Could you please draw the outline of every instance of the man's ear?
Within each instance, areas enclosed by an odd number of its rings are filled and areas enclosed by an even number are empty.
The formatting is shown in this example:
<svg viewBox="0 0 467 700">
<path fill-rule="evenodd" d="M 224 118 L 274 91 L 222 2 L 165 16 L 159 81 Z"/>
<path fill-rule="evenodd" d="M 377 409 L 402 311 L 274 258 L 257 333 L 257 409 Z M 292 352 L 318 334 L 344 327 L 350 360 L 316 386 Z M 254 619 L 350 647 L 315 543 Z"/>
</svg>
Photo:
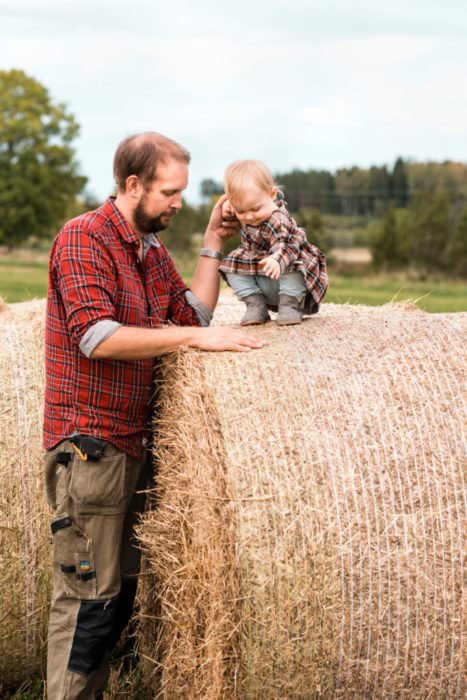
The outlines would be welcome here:
<svg viewBox="0 0 467 700">
<path fill-rule="evenodd" d="M 126 180 L 126 189 L 125 191 L 128 196 L 135 198 L 139 198 L 141 190 L 141 183 L 139 179 L 136 175 L 129 175 Z"/>
</svg>

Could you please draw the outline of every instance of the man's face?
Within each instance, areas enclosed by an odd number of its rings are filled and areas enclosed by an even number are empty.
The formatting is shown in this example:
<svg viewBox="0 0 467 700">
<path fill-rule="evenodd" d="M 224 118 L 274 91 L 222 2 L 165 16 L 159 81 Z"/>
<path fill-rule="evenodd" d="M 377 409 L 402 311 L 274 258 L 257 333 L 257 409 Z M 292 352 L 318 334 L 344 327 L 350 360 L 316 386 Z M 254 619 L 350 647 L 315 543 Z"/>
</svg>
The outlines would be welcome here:
<svg viewBox="0 0 467 700">
<path fill-rule="evenodd" d="M 180 209 L 182 205 L 182 193 L 188 183 L 188 167 L 186 163 L 172 159 L 160 164 L 157 173 L 157 178 L 150 187 L 142 192 L 138 203 L 133 212 L 133 219 L 136 230 L 142 234 L 160 231 L 168 227 L 172 218 Z"/>
</svg>

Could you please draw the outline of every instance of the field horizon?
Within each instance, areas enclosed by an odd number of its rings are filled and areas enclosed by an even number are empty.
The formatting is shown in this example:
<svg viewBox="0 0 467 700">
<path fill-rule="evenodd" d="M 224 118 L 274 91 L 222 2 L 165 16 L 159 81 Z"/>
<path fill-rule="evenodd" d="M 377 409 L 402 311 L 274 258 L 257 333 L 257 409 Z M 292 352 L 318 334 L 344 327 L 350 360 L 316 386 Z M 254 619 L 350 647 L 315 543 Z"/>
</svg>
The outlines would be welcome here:
<svg viewBox="0 0 467 700">
<path fill-rule="evenodd" d="M 409 301 L 421 309 L 432 313 L 455 312 L 467 311 L 467 281 L 445 278 L 419 279 L 413 275 L 401 272 L 387 273 L 371 271 L 369 248 L 359 247 L 333 249 L 329 255 L 330 287 L 323 303 L 351 304 L 377 306 L 393 302 Z M 48 268 L 48 252 L 22 249 L 10 251 L 0 251 L 0 296 L 6 304 L 11 304 L 45 297 L 47 292 Z M 197 257 L 178 258 L 175 254 L 174 258 L 185 282 L 190 285 Z"/>
</svg>

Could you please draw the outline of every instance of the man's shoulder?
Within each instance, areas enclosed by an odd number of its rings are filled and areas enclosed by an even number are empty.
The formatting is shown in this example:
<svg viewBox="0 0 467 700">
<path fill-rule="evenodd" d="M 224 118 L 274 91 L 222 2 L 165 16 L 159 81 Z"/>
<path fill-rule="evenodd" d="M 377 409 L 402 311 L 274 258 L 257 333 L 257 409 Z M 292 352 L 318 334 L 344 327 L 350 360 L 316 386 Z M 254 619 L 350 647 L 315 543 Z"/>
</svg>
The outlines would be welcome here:
<svg viewBox="0 0 467 700">
<path fill-rule="evenodd" d="M 50 262 L 52 266 L 58 265 L 63 258 L 74 257 L 86 248 L 97 247 L 103 250 L 109 247 L 114 247 L 118 234 L 107 216 L 103 207 L 94 210 L 85 212 L 67 221 L 62 227 L 56 236 L 51 249 Z"/>
<path fill-rule="evenodd" d="M 96 233 L 96 235 L 106 233 L 111 229 L 111 222 L 108 216 L 106 215 L 104 207 L 100 207 L 97 209 L 85 212 L 67 221 L 63 226 L 60 232 L 68 233 L 79 232 L 87 233 L 91 235 Z"/>
<path fill-rule="evenodd" d="M 55 248 L 68 245 L 74 245 L 85 246 L 93 240 L 103 245 L 114 243 L 118 233 L 105 211 L 105 207 L 99 207 L 98 209 L 85 212 L 67 221 L 62 227 L 56 237 L 55 242 Z"/>
</svg>

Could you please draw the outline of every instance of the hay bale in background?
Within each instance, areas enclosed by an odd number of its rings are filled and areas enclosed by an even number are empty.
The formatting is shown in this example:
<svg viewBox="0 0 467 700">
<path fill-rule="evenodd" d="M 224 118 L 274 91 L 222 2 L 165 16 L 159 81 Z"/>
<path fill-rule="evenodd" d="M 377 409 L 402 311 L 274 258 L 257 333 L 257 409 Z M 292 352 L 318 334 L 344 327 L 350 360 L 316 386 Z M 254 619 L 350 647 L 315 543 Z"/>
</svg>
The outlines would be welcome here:
<svg viewBox="0 0 467 700">
<path fill-rule="evenodd" d="M 44 341 L 44 300 L 27 304 L 4 306 L 0 312 L 0 370 L 1 382 L 0 405 L 0 471 L 2 483 L 0 495 L 0 689 L 24 681 L 43 669 L 49 588 L 50 549 L 47 509 L 43 479 L 43 463 L 41 441 L 44 383 L 43 345 Z"/>
<path fill-rule="evenodd" d="M 146 559 L 141 596 L 140 643 L 152 696 L 162 698 L 249 699 L 370 698 L 462 698 L 466 692 L 462 650 L 463 620 L 463 535 L 465 531 L 465 463 L 463 377 L 466 314 L 431 315 L 397 309 L 325 305 L 322 313 L 293 328 L 268 327 L 253 329 L 269 343 L 264 349 L 247 354 L 187 352 L 165 357 L 162 366 L 157 451 L 158 472 L 157 507 L 146 515 L 139 532 Z M 217 311 L 218 323 L 238 322 L 243 308 L 229 299 Z"/>
</svg>

